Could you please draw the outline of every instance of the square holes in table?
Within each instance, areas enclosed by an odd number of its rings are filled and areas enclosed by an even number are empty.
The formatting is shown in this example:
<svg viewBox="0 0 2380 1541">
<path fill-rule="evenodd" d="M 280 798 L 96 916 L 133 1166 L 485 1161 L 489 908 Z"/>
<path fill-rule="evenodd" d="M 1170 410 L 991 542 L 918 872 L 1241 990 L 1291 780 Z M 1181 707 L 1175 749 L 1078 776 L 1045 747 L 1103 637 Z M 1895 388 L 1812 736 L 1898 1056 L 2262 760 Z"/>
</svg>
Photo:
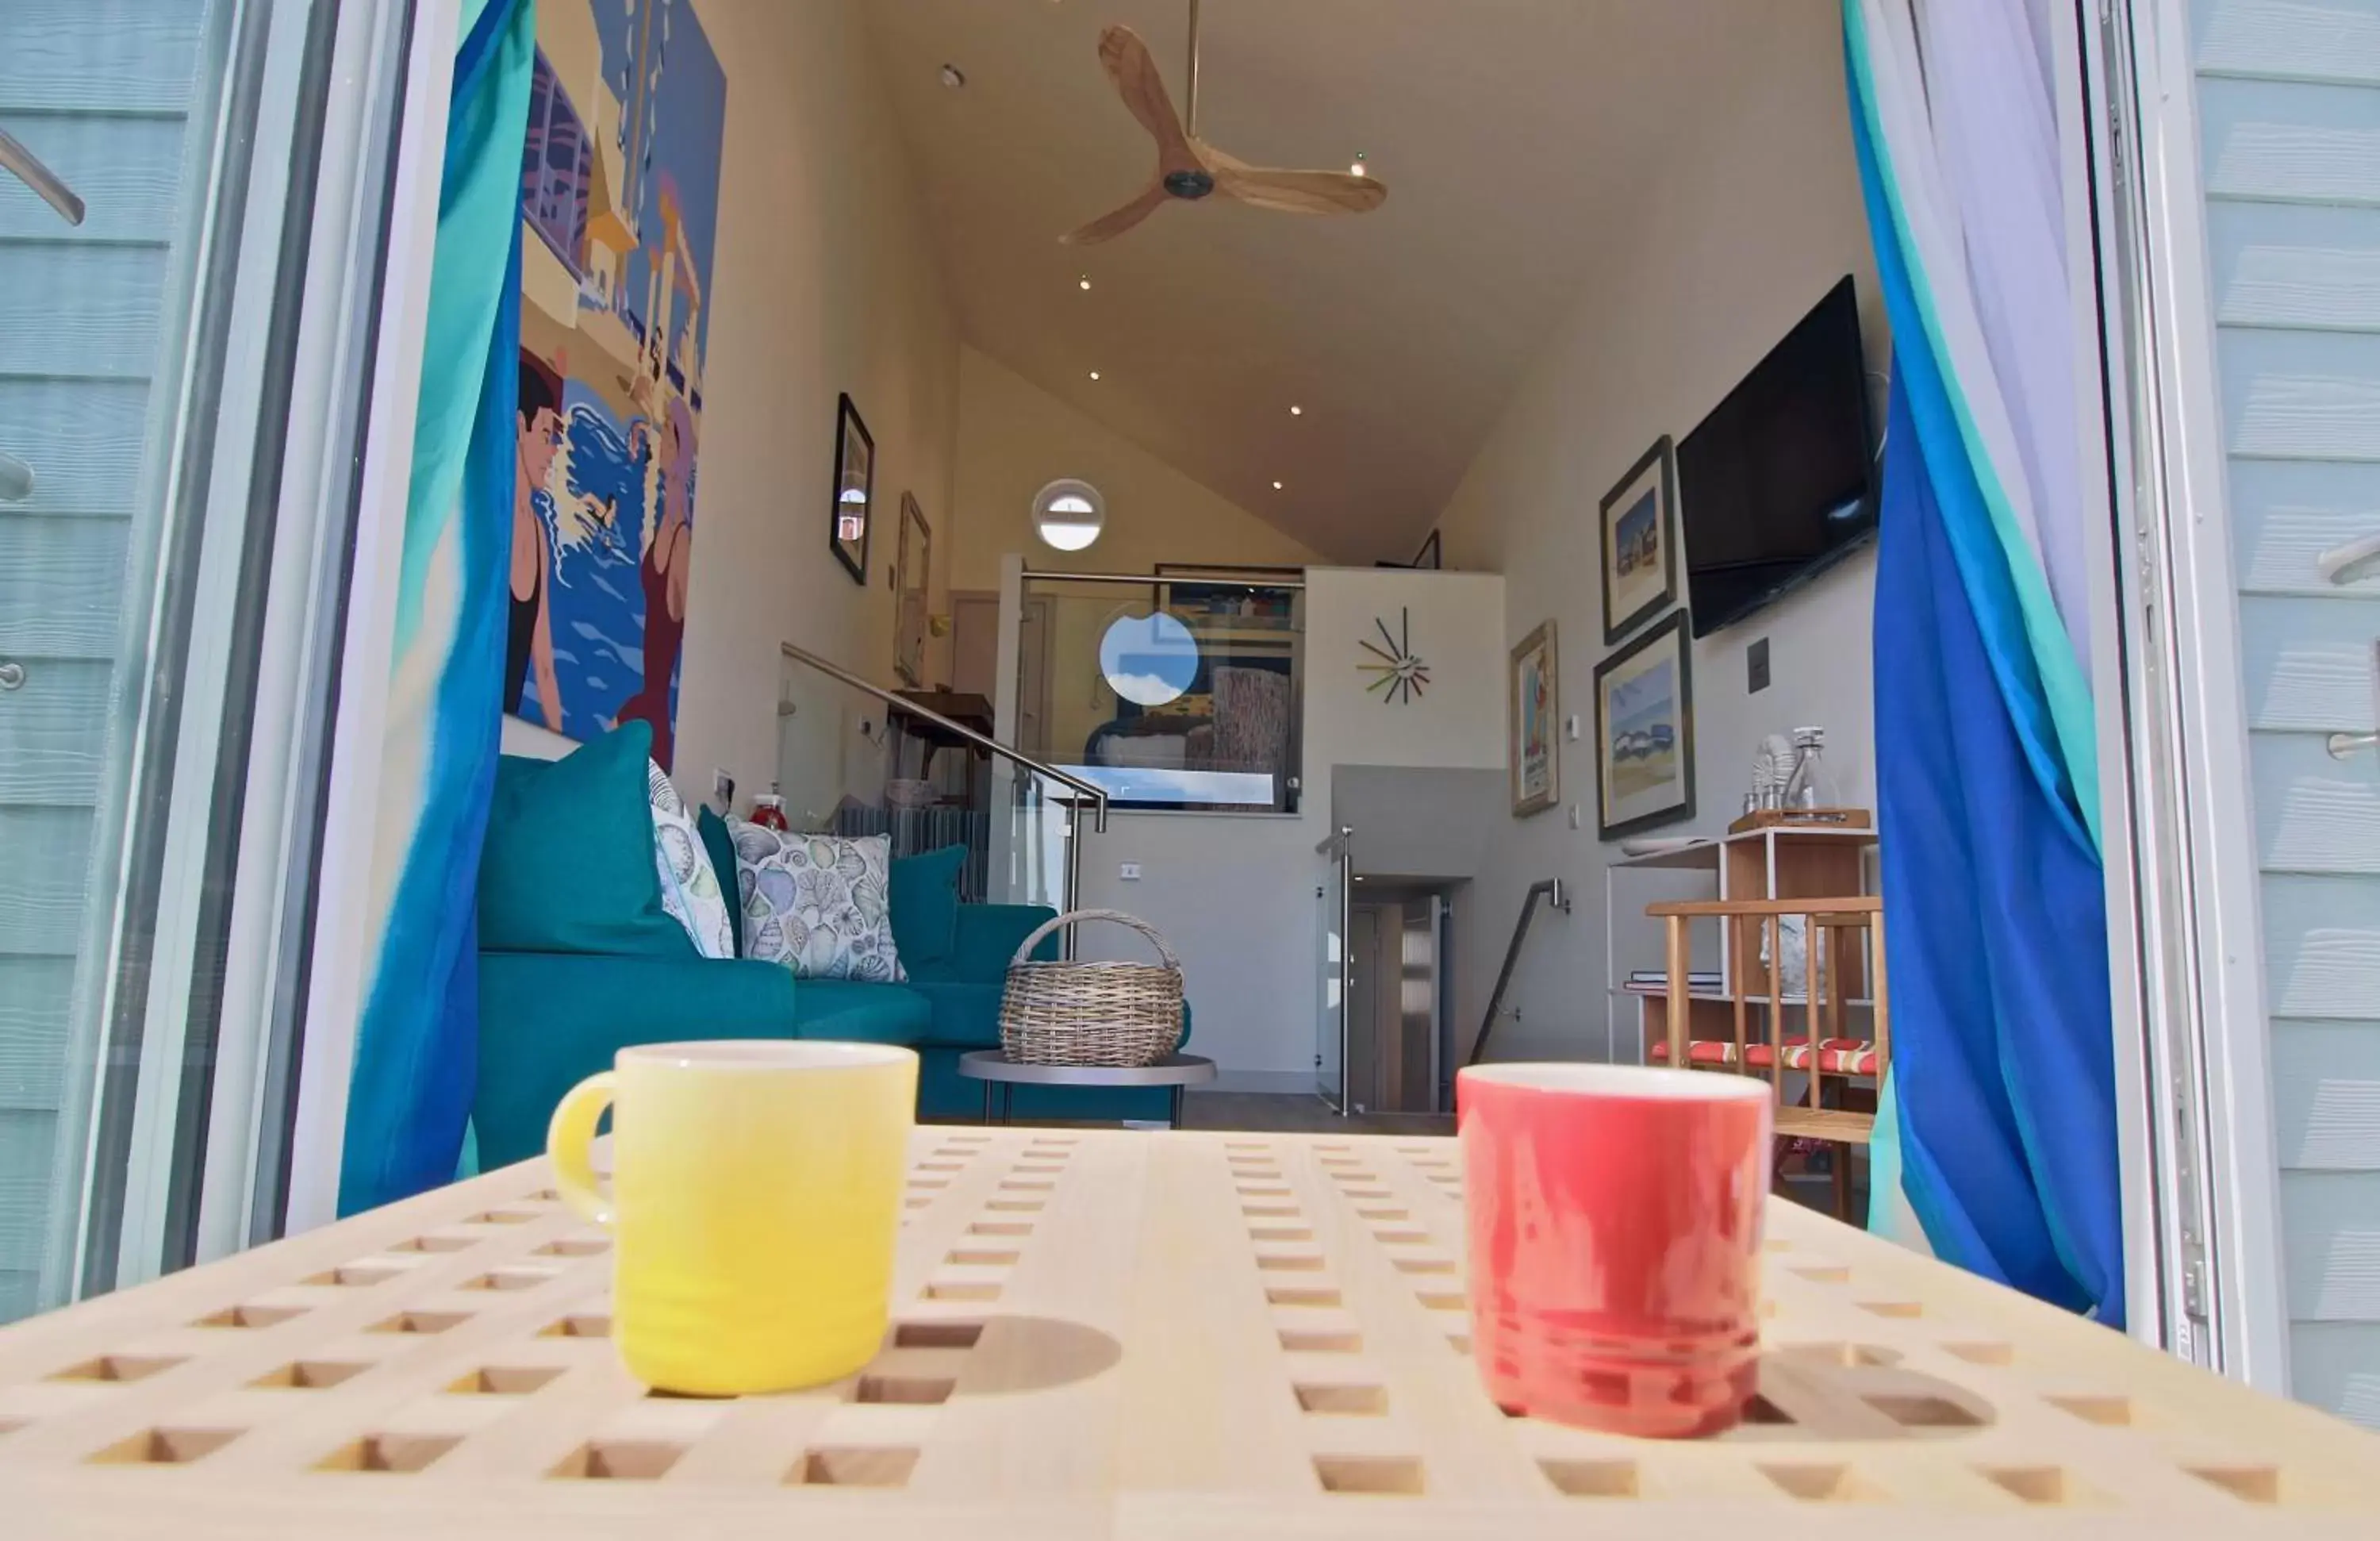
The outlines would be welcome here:
<svg viewBox="0 0 2380 1541">
<path fill-rule="evenodd" d="M 364 1263 L 346 1265 L 309 1276 L 299 1281 L 306 1285 L 322 1287 L 371 1287 L 403 1277 L 407 1270 L 402 1266 Z"/>
<path fill-rule="evenodd" d="M 475 1370 L 446 1386 L 445 1392 L 455 1395 L 521 1396 L 532 1393 L 549 1384 L 565 1373 L 563 1367 L 540 1365 L 521 1366 L 490 1365 Z"/>
<path fill-rule="evenodd" d="M 1393 1497 L 1420 1497 L 1426 1492 L 1423 1466 L 1418 1458 L 1362 1455 L 1318 1455 L 1312 1461 L 1318 1480 L 1326 1493 Z"/>
<path fill-rule="evenodd" d="M 589 1441 L 575 1450 L 549 1473 L 549 1476 L 561 1479 L 655 1481 L 668 1472 L 684 1454 L 683 1447 L 661 1441 L 615 1439 Z"/>
<path fill-rule="evenodd" d="M 982 1322 L 953 1320 L 911 1321 L 897 1323 L 893 1329 L 892 1342 L 896 1348 L 962 1350 L 974 1348 L 984 1330 Z"/>
<path fill-rule="evenodd" d="M 227 1329 L 264 1329 L 305 1315 L 304 1307 L 266 1305 L 239 1305 L 223 1309 L 196 1319 L 190 1325 L 196 1328 Z"/>
<path fill-rule="evenodd" d="M 248 1383 L 253 1388 L 262 1389 L 323 1390 L 336 1387 L 372 1367 L 369 1362 L 325 1360 L 298 1360 L 283 1365 Z"/>
<path fill-rule="evenodd" d="M 314 1470 L 328 1472 L 412 1474 L 424 1469 L 461 1443 L 460 1436 L 374 1434 L 343 1445 L 314 1464 Z"/>
<path fill-rule="evenodd" d="M 1381 1385 L 1333 1382 L 1293 1384 L 1293 1393 L 1300 1409 L 1306 1414 L 1340 1416 L 1386 1416 L 1389 1403 L 1387 1388 Z"/>
<path fill-rule="evenodd" d="M 890 1488 L 905 1486 L 919 1457 L 918 1450 L 906 1447 L 829 1447 L 808 1450 L 785 1478 L 788 1484 Z"/>
<path fill-rule="evenodd" d="M 1633 1499 L 1643 1496 L 1638 1468 L 1633 1462 L 1614 1460 L 1547 1460 L 1539 1462 L 1539 1468 L 1557 1491 L 1569 1498 Z"/>
<path fill-rule="evenodd" d="M 204 1459 L 238 1438 L 242 1430 L 232 1428 L 161 1427 L 145 1429 L 105 1447 L 87 1458 L 92 1462 L 103 1464 L 185 1464 Z"/>
<path fill-rule="evenodd" d="M 109 1354 L 79 1362 L 52 1374 L 48 1378 L 54 1381 L 72 1381 L 112 1384 L 137 1382 L 163 1373 L 187 1362 L 186 1356 L 124 1354 Z"/>
</svg>

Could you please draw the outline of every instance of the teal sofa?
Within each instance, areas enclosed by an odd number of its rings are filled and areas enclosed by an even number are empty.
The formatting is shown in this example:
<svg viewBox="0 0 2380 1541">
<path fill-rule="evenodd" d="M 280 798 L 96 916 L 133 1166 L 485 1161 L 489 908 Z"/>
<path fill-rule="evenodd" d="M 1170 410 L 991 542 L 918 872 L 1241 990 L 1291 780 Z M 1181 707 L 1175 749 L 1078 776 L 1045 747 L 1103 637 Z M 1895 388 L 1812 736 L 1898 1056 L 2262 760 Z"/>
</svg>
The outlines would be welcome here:
<svg viewBox="0 0 2380 1541">
<path fill-rule="evenodd" d="M 650 730 L 632 722 L 558 762 L 506 759 L 500 770 L 481 872 L 478 1078 L 472 1114 L 480 1164 L 488 1169 L 541 1152 L 552 1110 L 571 1086 L 607 1067 L 622 1047 L 685 1039 L 793 1038 L 859 1040 L 912 1046 L 920 1052 L 919 1118 L 974 1121 L 982 1115 L 984 1086 L 957 1074 L 961 1053 L 999 1045 L 998 1018 L 1006 969 L 1022 940 L 1054 913 L 1044 906 L 963 904 L 956 900 L 960 846 L 893 862 L 891 919 L 908 980 L 902 985 L 799 979 L 773 962 L 704 958 L 661 906 L 642 769 Z M 1167 1088 L 1015 1087 L 1011 1114 L 1019 1119 L 1164 1122 L 1171 1116 Z M 731 895 L 735 868 L 724 823 L 705 812 L 702 837 Z M 1054 932 L 1034 956 L 1056 957 Z M 730 900 L 740 952 L 742 918 Z"/>
</svg>

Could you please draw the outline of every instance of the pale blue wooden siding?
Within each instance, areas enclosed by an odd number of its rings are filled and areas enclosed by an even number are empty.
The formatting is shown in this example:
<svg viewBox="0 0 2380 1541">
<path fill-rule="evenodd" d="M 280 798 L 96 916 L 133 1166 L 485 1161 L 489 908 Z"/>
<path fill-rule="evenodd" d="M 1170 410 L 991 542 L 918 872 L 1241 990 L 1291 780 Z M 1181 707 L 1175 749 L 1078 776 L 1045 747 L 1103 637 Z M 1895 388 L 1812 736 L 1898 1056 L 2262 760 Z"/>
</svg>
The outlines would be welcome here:
<svg viewBox="0 0 2380 1541">
<path fill-rule="evenodd" d="M 33 466 L 38 481 L 31 500 L 0 506 L 0 656 L 26 667 L 24 688 L 0 697 L 0 1322 L 31 1310 L 52 1215 L 67 1037 L 87 915 L 108 896 L 91 870 L 94 824 L 109 717 L 132 683 L 124 677 L 128 582 L 140 501 L 159 469 L 152 430 L 152 381 L 166 358 L 169 293 L 189 253 L 176 248 L 195 194 L 188 113 L 201 74 L 211 0 L 0 0 L 0 123 L 78 189 L 90 206 L 84 224 L 71 227 L 14 178 L 0 173 L 0 447 Z"/>
<path fill-rule="evenodd" d="M 2380 530 L 2380 0 L 2193 0 L 2194 51 L 2221 396 L 2225 418 L 2262 904 L 2294 1392 L 2303 1399 L 2380 1428 L 2380 755 L 2335 761 L 2324 750 L 2325 734 L 2374 729 L 2374 642 L 2380 637 L 2380 576 L 2337 588 L 2316 571 L 2322 552 Z"/>
</svg>

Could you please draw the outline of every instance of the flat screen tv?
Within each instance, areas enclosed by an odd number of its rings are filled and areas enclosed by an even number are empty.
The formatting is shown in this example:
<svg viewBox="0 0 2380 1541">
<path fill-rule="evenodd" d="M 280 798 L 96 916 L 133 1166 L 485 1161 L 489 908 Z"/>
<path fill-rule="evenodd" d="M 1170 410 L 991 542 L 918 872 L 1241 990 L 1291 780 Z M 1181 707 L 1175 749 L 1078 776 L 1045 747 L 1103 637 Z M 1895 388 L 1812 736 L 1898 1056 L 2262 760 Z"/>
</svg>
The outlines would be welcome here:
<svg viewBox="0 0 2380 1541">
<path fill-rule="evenodd" d="M 1693 631 L 1700 638 L 1746 616 L 1836 562 L 1874 534 L 1876 517 L 1871 418 L 1853 280 L 1847 274 L 1678 446 L 1676 463 Z"/>
</svg>

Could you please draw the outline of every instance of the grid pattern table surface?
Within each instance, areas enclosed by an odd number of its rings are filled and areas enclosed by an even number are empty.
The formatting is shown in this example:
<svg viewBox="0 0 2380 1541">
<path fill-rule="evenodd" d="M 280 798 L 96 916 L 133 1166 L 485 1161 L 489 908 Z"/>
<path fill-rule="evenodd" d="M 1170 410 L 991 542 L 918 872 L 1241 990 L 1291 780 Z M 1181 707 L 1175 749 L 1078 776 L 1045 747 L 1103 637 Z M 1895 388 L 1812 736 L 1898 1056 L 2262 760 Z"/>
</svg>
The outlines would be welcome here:
<svg viewBox="0 0 2380 1541">
<path fill-rule="evenodd" d="M 1468 1354 L 1460 1154 L 1451 1139 L 927 1128 L 916 1135 L 891 1334 L 861 1375 L 804 1392 L 723 1401 L 650 1395 L 625 1374 L 608 1342 L 609 1242 L 557 1201 L 541 1161 L 505 1170 L 285 1243 L 0 1331 L 0 1535 L 273 1537 L 685 1535 L 1299 1537 L 1830 1536 L 1862 1525 L 1930 1535 L 2380 1535 L 2380 1440 L 2307 1409 L 2250 1393 L 2085 1323 L 1801 1209 L 1772 1201 L 1765 1255 L 1762 1394 L 1744 1427 L 1709 1442 L 1637 1442 L 1505 1415 L 1484 1396 Z"/>
</svg>

